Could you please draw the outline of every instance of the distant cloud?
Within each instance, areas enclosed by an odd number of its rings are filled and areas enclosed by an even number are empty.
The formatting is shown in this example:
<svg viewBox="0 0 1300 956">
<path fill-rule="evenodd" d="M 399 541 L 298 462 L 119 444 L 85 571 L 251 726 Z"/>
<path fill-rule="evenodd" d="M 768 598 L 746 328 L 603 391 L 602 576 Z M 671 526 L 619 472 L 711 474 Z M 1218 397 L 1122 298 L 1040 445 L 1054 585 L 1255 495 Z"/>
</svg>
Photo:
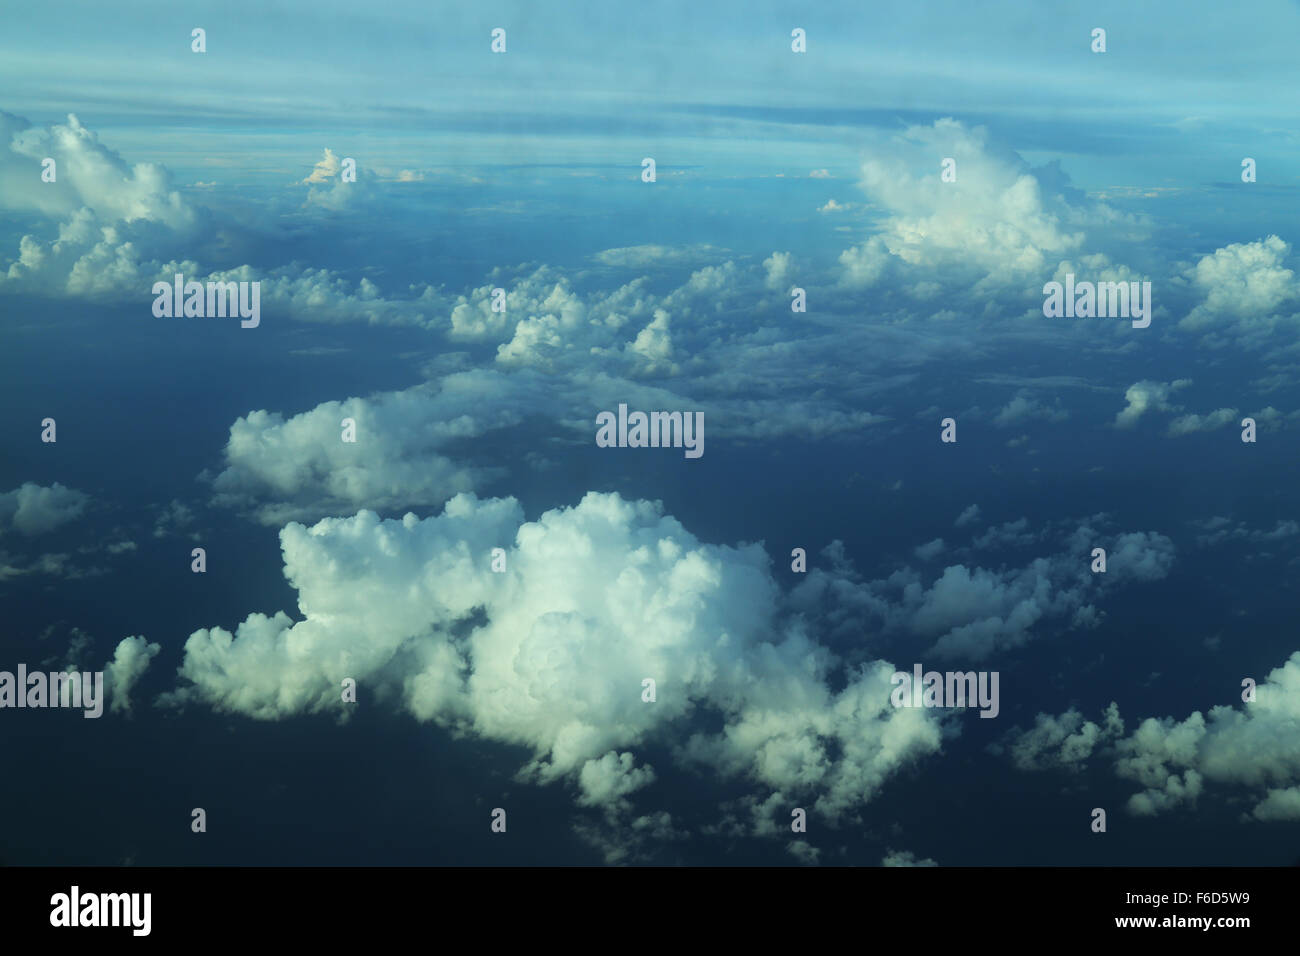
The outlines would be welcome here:
<svg viewBox="0 0 1300 956">
<path fill-rule="evenodd" d="M 1113 424 L 1117 428 L 1133 428 L 1140 418 L 1149 411 L 1164 411 L 1177 410 L 1180 406 L 1172 405 L 1169 400 L 1172 393 L 1191 384 L 1191 379 L 1180 379 L 1170 383 L 1161 383 L 1153 381 L 1142 381 L 1134 384 L 1126 390 L 1125 397 L 1128 405 L 1117 414 Z"/>
<path fill-rule="evenodd" d="M 31 482 L 27 482 L 18 488 L 0 495 L 0 532 L 10 527 L 28 537 L 49 532 L 81 516 L 85 511 L 90 499 L 88 495 L 66 487 L 56 482 L 49 486 L 41 486 Z"/>
<path fill-rule="evenodd" d="M 304 184 L 318 184 L 332 181 L 339 173 L 341 166 L 339 158 L 334 154 L 332 150 L 326 147 L 322 158 L 315 166 L 310 174 L 300 182 Z"/>
</svg>

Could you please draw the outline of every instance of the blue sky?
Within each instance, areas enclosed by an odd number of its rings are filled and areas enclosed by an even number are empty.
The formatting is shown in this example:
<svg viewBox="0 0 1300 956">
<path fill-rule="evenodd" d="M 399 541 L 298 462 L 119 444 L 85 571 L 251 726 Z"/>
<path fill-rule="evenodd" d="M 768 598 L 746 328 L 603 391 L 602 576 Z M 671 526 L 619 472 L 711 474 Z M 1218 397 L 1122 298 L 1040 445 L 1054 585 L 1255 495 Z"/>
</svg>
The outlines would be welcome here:
<svg viewBox="0 0 1300 956">
<path fill-rule="evenodd" d="M 34 758 L 54 746 L 73 759 L 0 798 L 0 818 L 32 821 L 0 842 L 5 862 L 185 863 L 1287 864 L 1300 857 L 1300 654 L 1291 635 L 1300 539 L 1293 474 L 1300 457 L 1297 104 L 1293 65 L 1300 5 L 1098 4 L 1087 9 L 931 3 L 894 6 L 477 4 L 457 10 L 391 5 L 64 5 L 11 18 L 0 46 L 0 500 L 0 609 L 13 624 L 1 662 L 106 670 L 113 706 L 99 723 L 56 712 L 0 710 L 16 751 Z M 1001 673 L 1001 714 L 892 708 L 888 676 L 914 665 Z M 619 407 L 703 413 L 706 451 L 596 447 L 596 414 Z M 261 322 L 154 316 L 154 282 L 259 282 Z M 1151 284 L 1152 320 L 1044 317 L 1044 285 L 1065 280 Z M 77 783 L 78 759 L 114 784 L 110 799 Z M 207 806 L 219 841 L 188 830 L 193 806 Z M 487 829 L 493 807 L 511 814 L 507 840 Z M 366 769 L 322 796 L 339 764 Z M 790 830 L 791 808 L 808 811 L 808 833 Z M 507 53 L 489 52 L 493 28 L 507 29 Z M 58 442 L 39 441 L 43 418 L 58 420 Z M 191 28 L 206 29 L 207 53 L 190 52 Z M 1105 835 L 1088 828 L 1095 807 L 1111 816 Z M 398 820 L 432 806 L 417 829 Z"/>
</svg>

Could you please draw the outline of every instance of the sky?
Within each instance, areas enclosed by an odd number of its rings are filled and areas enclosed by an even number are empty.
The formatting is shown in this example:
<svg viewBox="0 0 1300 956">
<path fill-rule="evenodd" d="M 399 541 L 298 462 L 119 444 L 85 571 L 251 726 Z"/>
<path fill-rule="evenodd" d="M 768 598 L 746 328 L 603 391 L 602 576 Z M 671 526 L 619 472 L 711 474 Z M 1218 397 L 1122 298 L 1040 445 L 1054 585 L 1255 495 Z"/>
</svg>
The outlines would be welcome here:
<svg viewBox="0 0 1300 956">
<path fill-rule="evenodd" d="M 17 781 L 0 795 L 0 863 L 127 865 L 1290 865 L 1300 860 L 1300 649 L 1291 627 L 1299 562 L 1300 367 L 1295 239 L 1300 183 L 1294 56 L 1300 5 L 912 3 L 881 10 L 852 4 L 140 4 L 68 3 L 12 12 L 0 42 L 0 736 Z M 4 673 L 103 672 L 108 702 L 95 720 L 64 709 L 6 706 Z M 897 675 L 997 674 L 997 706 L 899 706 Z M 621 409 L 703 422 L 699 451 L 604 440 L 600 419 Z M 256 318 L 162 311 L 176 277 L 258 289 Z M 1063 317 L 1046 308 L 1052 285 L 1132 290 L 1133 315 Z"/>
</svg>

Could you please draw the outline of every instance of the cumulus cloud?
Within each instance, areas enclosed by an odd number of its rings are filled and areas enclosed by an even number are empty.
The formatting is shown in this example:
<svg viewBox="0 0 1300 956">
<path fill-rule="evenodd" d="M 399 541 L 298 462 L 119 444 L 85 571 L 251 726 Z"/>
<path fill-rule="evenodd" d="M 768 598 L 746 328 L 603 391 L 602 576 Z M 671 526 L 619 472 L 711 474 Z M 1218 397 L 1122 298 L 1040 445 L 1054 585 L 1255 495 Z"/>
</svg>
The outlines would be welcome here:
<svg viewBox="0 0 1300 956">
<path fill-rule="evenodd" d="M 1008 752 L 1013 763 L 1018 769 L 1029 771 L 1056 769 L 1080 770 L 1098 747 L 1123 733 L 1124 725 L 1116 703 L 1112 702 L 1104 713 L 1102 724 L 1085 720 L 1077 710 L 1072 709 L 1058 717 L 1043 713 L 1038 714 L 1034 726 L 1025 732 L 1017 728 L 1008 734 L 1005 744 L 999 744 L 992 748 L 995 752 Z"/>
<path fill-rule="evenodd" d="M 130 693 L 135 685 L 148 668 L 151 661 L 161 650 L 161 644 L 149 643 L 142 635 L 124 638 L 117 646 L 113 658 L 106 667 L 105 679 L 111 699 L 110 709 L 114 712 L 131 713 Z"/>
<path fill-rule="evenodd" d="M 980 507 L 976 504 L 972 504 L 962 511 L 957 518 L 954 523 L 956 527 L 966 527 L 979 521 L 980 517 Z"/>
<path fill-rule="evenodd" d="M 1170 539 L 1153 531 L 1108 535 L 1085 523 L 1066 536 L 1063 551 L 1030 560 L 1025 566 L 991 568 L 955 563 L 930 576 L 907 565 L 881 580 L 861 581 L 834 548 L 827 549 L 825 565 L 811 568 L 792 594 L 792 602 L 811 612 L 830 602 L 849 610 L 836 629 L 845 633 L 875 625 L 887 635 L 900 634 L 925 641 L 927 656 L 976 661 L 1023 644 L 1052 627 L 1060 632 L 1094 627 L 1102 616 L 1096 604 L 1113 588 L 1161 579 L 1170 572 L 1177 552 Z M 990 531 L 1012 536 L 1018 549 L 1028 547 L 1050 534 L 1060 535 L 1059 526 L 1028 534 L 1006 530 L 1027 527 L 1025 519 Z M 1091 573 L 1089 552 L 1095 546 L 1108 547 L 1108 574 Z"/>
<path fill-rule="evenodd" d="M 897 769 L 939 748 L 938 720 L 923 709 L 895 709 L 889 702 L 891 665 L 881 660 L 849 669 L 839 690 L 831 689 L 836 657 L 778 614 L 782 599 L 761 546 L 728 547 L 702 543 L 655 504 L 589 492 L 576 507 L 555 509 L 528 523 L 514 499 L 484 501 L 458 494 L 437 517 L 382 520 L 370 512 L 281 529 L 287 580 L 298 590 L 299 616 L 251 614 L 232 632 L 217 626 L 196 631 L 186 642 L 181 687 L 161 698 L 168 705 L 199 704 L 264 720 L 308 712 L 342 712 L 340 681 L 352 676 L 363 691 L 467 735 L 527 746 L 533 754 L 519 776 L 542 783 L 567 777 L 578 784 L 582 805 L 617 807 L 661 773 L 635 762 L 637 747 L 656 740 L 679 765 L 748 778 L 780 798 L 816 795 L 809 806 L 832 822 L 869 800 Z M 686 734 L 688 717 L 701 711 L 719 716 L 717 729 Z M 491 572 L 493 547 L 505 549 L 507 571 Z M 644 678 L 657 681 L 657 701 L 642 701 Z"/>
<path fill-rule="evenodd" d="M 364 398 L 326 402 L 305 413 L 286 418 L 281 413 L 255 410 L 233 422 L 224 452 L 225 467 L 212 481 L 214 505 L 247 511 L 263 523 L 277 525 L 291 519 L 313 518 L 365 506 L 377 510 L 439 505 L 459 492 L 471 490 L 492 471 L 459 464 L 441 450 L 452 442 L 482 435 L 485 431 L 517 423 L 521 416 L 508 405 L 473 413 L 481 394 L 475 387 L 475 376 L 457 376 L 445 380 L 440 387 L 421 387 Z M 344 419 L 354 421 L 356 442 L 342 441 Z"/>
<path fill-rule="evenodd" d="M 1170 403 L 1169 398 L 1174 392 L 1191 384 L 1191 379 L 1180 379 L 1170 383 L 1163 383 L 1145 380 L 1134 384 L 1126 390 L 1125 397 L 1127 404 L 1117 415 L 1113 425 L 1118 428 L 1133 428 L 1141 417 L 1149 411 L 1171 411 L 1180 408 Z"/>
<path fill-rule="evenodd" d="M 1294 273 L 1282 264 L 1290 252 L 1290 246 L 1275 234 L 1260 241 L 1230 244 L 1200 259 L 1191 271 L 1190 277 L 1194 288 L 1204 297 L 1178 325 L 1186 330 L 1203 330 L 1219 324 L 1235 325 L 1242 331 L 1272 324 L 1271 317 L 1285 301 L 1296 296 Z"/>
<path fill-rule="evenodd" d="M 793 256 L 787 252 L 775 252 L 763 262 L 766 273 L 765 285 L 769 289 L 779 291 L 787 291 L 791 285 L 793 274 Z"/>
<path fill-rule="evenodd" d="M 18 488 L 0 495 L 0 531 L 11 528 L 26 536 L 33 536 L 49 532 L 81 516 L 85 511 L 90 499 L 88 495 L 55 482 L 49 486 L 43 486 L 30 482 L 26 482 Z"/>
<path fill-rule="evenodd" d="M 75 115 L 69 113 L 66 124 L 55 124 L 43 129 L 16 115 L 0 112 L 0 203 L 4 209 L 35 210 L 54 217 L 69 216 L 82 209 L 91 210 L 103 221 L 157 222 L 178 230 L 195 224 L 195 211 L 173 187 L 165 167 L 152 163 L 128 164 L 120 155 L 100 143 L 96 134 L 83 126 Z M 57 180 L 52 183 L 40 183 L 44 157 L 55 159 Z"/>
<path fill-rule="evenodd" d="M 1119 742 L 1116 769 L 1120 776 L 1137 782 L 1146 789 L 1130 798 L 1129 808 L 1134 814 L 1151 815 L 1195 800 L 1206 782 L 1256 788 L 1258 802 L 1252 812 L 1257 820 L 1282 819 L 1293 798 L 1287 791 L 1300 782 L 1300 737 L 1293 731 L 1300 716 L 1300 652 L 1295 653 L 1255 688 L 1255 699 L 1238 707 L 1216 706 L 1203 715 L 1198 710 L 1180 722 L 1173 717 L 1145 719 L 1132 736 Z"/>
<path fill-rule="evenodd" d="M 1115 703 L 1108 707 L 1101 725 L 1085 722 L 1074 709 L 1056 717 L 1040 714 L 1033 729 L 1010 734 L 1007 749 L 1020 769 L 1075 768 L 1086 759 L 1104 754 L 1113 761 L 1116 775 L 1143 788 L 1127 800 L 1126 811 L 1137 816 L 1152 816 L 1179 808 L 1192 808 L 1211 785 L 1245 790 L 1255 804 L 1247 816 L 1259 821 L 1300 819 L 1300 736 L 1294 732 L 1300 717 L 1300 654 L 1298 650 L 1254 688 L 1255 699 L 1235 706 L 1217 705 L 1204 714 L 1197 710 L 1181 721 L 1175 717 L 1149 717 L 1141 720 L 1127 737 Z"/>
<path fill-rule="evenodd" d="M 332 150 L 326 147 L 322 159 L 314 167 L 311 173 L 300 182 L 304 184 L 318 184 L 331 181 L 338 175 L 341 168 L 340 159 L 334 154 Z"/>
<path fill-rule="evenodd" d="M 844 280 L 852 286 L 875 283 L 889 267 L 964 270 L 971 278 L 1006 283 L 1023 283 L 1027 277 L 1050 271 L 1063 256 L 1079 251 L 1084 242 L 1086 225 L 1111 222 L 1121 217 L 1106 205 L 1088 201 L 1082 193 L 1069 187 L 1057 166 L 1034 168 L 1014 153 L 991 145 L 984 127 L 971 128 L 953 119 L 940 119 L 931 126 L 912 126 L 863 163 L 861 187 L 874 205 L 886 211 L 877 235 L 843 253 Z M 958 165 L 956 182 L 941 182 L 937 157 L 953 157 Z"/>
</svg>

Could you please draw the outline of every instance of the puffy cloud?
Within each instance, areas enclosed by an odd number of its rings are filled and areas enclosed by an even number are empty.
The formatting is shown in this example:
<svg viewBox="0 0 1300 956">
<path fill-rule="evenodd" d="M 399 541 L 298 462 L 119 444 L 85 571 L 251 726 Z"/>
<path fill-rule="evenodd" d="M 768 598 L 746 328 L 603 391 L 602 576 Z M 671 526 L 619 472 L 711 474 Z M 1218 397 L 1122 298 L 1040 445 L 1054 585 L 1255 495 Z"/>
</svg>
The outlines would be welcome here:
<svg viewBox="0 0 1300 956">
<path fill-rule="evenodd" d="M 1268 791 L 1266 797 L 1257 804 L 1251 813 L 1255 818 L 1262 821 L 1291 821 L 1300 820 L 1300 786 Z"/>
<path fill-rule="evenodd" d="M 130 713 L 131 709 L 130 695 L 132 689 L 147 669 L 152 660 L 161 650 L 160 644 L 150 643 L 141 635 L 124 638 L 117 646 L 113 658 L 107 666 L 105 676 L 111 699 L 110 709 L 114 712 Z"/>
<path fill-rule="evenodd" d="M 766 271 L 765 286 L 771 290 L 785 292 L 790 288 L 793 275 L 793 256 L 787 252 L 775 252 L 764 261 L 763 265 Z"/>
<path fill-rule="evenodd" d="M 1210 784 L 1254 790 L 1255 804 L 1248 816 L 1258 821 L 1300 820 L 1300 737 L 1294 731 L 1300 716 L 1300 654 L 1298 650 L 1255 687 L 1255 700 L 1232 707 L 1220 705 L 1203 714 L 1197 710 L 1181 721 L 1174 717 L 1147 717 L 1127 737 L 1115 702 L 1106 709 L 1102 724 L 1087 722 L 1073 708 L 1058 717 L 1039 713 L 1034 727 L 1027 731 L 1015 730 L 990 750 L 1009 753 L 1016 766 L 1022 770 L 1079 769 L 1087 759 L 1104 754 L 1113 760 L 1116 775 L 1143 788 L 1127 801 L 1127 810 L 1135 816 L 1150 816 L 1196 803 Z"/>
<path fill-rule="evenodd" d="M 214 504 L 251 511 L 263 524 L 280 524 L 292 518 L 314 518 L 330 512 L 351 511 L 361 506 L 383 510 L 441 504 L 454 495 L 471 489 L 491 472 L 456 463 L 440 450 L 453 441 L 479 436 L 490 429 L 517 423 L 520 416 L 507 405 L 475 415 L 471 411 L 479 398 L 474 375 L 446 379 L 440 388 L 422 386 L 408 390 L 324 403 L 309 411 L 286 419 L 282 414 L 257 409 L 233 422 L 224 452 L 225 468 L 213 479 Z M 356 442 L 342 441 L 342 421 L 349 418 L 356 423 Z"/>
<path fill-rule="evenodd" d="M 1169 383 L 1162 383 L 1145 380 L 1134 384 L 1126 390 L 1125 397 L 1127 404 L 1117 415 L 1113 425 L 1118 428 L 1133 428 L 1140 418 L 1149 411 L 1164 411 L 1177 410 L 1179 406 L 1172 405 L 1169 400 L 1172 393 L 1191 384 L 1191 379 L 1182 379 Z"/>
<path fill-rule="evenodd" d="M 579 805 L 602 806 L 620 803 L 629 794 L 655 781 L 653 769 L 648 766 L 636 767 L 633 753 L 625 752 L 618 754 L 611 750 L 598 759 L 589 760 L 583 765 L 577 778 L 581 792 Z"/>
<path fill-rule="evenodd" d="M 890 262 L 928 269 L 967 270 L 973 278 L 983 277 L 999 284 L 1020 283 L 1051 268 L 1060 257 L 1079 251 L 1084 241 L 1083 226 L 1111 222 L 1121 217 L 1107 206 L 1087 202 L 1082 193 L 1069 187 L 1058 167 L 1033 168 L 1019 156 L 991 145 L 984 127 L 970 128 L 953 119 L 940 119 L 930 127 L 912 126 L 863 164 L 861 186 L 874 205 L 887 212 L 876 236 L 842 255 L 846 283 L 859 286 L 877 281 Z M 956 182 L 941 182 L 936 157 L 953 157 L 957 163 Z"/>
<path fill-rule="evenodd" d="M 1153 581 L 1162 579 L 1168 575 L 1175 560 L 1175 548 L 1170 538 L 1155 532 L 1136 532 L 1119 535 L 1108 554 L 1107 564 L 1108 573 L 1140 581 Z"/>
<path fill-rule="evenodd" d="M 316 163 L 311 173 L 300 182 L 304 184 L 318 184 L 332 181 L 339 174 L 341 167 L 341 162 L 331 149 L 326 146 L 322 160 Z"/>
<path fill-rule="evenodd" d="M 458 494 L 437 517 L 381 520 L 372 512 L 324 520 L 309 528 L 291 523 L 280 532 L 286 577 L 298 591 L 300 620 L 252 613 L 233 633 L 218 627 L 197 631 L 186 641 L 182 687 L 161 699 L 166 704 L 198 703 L 267 720 L 302 712 L 345 712 L 339 687 L 350 676 L 369 694 L 463 733 L 526 746 L 534 752 L 520 776 L 544 782 L 566 777 L 578 782 L 582 804 L 618 807 L 654 777 L 634 761 L 635 748 L 655 740 L 670 749 L 677 764 L 748 777 L 778 794 L 817 795 L 812 807 L 832 822 L 870 799 L 898 768 L 940 748 L 938 719 L 922 709 L 896 709 L 889 704 L 891 665 L 881 660 L 849 670 L 840 691 L 831 689 L 837 658 L 777 612 L 783 602 L 761 547 L 704 545 L 652 502 L 627 502 L 615 494 L 588 493 L 576 507 L 552 510 L 527 523 L 514 499 L 484 501 Z M 721 716 L 720 729 L 687 735 L 688 718 L 701 711 Z M 489 555 L 495 546 L 506 550 L 506 572 L 493 574 Z M 657 680 L 657 701 L 642 701 L 642 679 Z"/>
<path fill-rule="evenodd" d="M 0 532 L 8 526 L 27 536 L 33 536 L 49 532 L 81 516 L 84 512 L 90 500 L 88 495 L 66 487 L 56 482 L 50 486 L 42 486 L 26 481 L 21 487 L 0 495 Z"/>
<path fill-rule="evenodd" d="M 1027 771 L 1061 768 L 1079 771 L 1098 746 L 1123 734 L 1124 726 L 1116 703 L 1112 702 L 1106 710 L 1102 724 L 1086 721 L 1077 710 L 1072 709 L 1058 717 L 1043 713 L 1038 714 L 1034 726 L 1025 732 L 1017 728 L 1008 734 L 1006 744 L 992 748 L 997 752 L 1009 751 L 1012 762 L 1019 769 Z"/>
<path fill-rule="evenodd" d="M 1179 324 L 1182 329 L 1201 330 L 1220 324 L 1235 324 L 1244 332 L 1257 326 L 1271 324 L 1270 316 L 1288 299 L 1296 295 L 1295 274 L 1281 263 L 1290 254 L 1290 246 L 1275 234 L 1263 240 L 1243 244 L 1233 243 L 1199 259 L 1191 272 L 1192 285 L 1205 296 Z"/>
<path fill-rule="evenodd" d="M 195 211 L 179 193 L 171 188 L 170 176 L 163 166 L 147 163 L 128 165 L 120 155 L 101 144 L 96 134 L 82 126 L 76 116 L 69 113 L 66 124 L 55 124 L 46 129 L 35 128 L 24 118 L 0 112 L 0 208 L 37 210 L 51 216 L 67 216 L 85 208 L 106 222 L 118 220 L 128 223 L 143 221 L 162 223 L 175 230 L 195 225 Z M 56 161 L 56 182 L 41 184 L 42 160 L 48 156 Z"/>
<path fill-rule="evenodd" d="M 965 527 L 975 523 L 980 519 L 980 507 L 976 504 L 972 504 L 962 511 L 957 518 L 954 523 L 956 527 Z"/>
</svg>

